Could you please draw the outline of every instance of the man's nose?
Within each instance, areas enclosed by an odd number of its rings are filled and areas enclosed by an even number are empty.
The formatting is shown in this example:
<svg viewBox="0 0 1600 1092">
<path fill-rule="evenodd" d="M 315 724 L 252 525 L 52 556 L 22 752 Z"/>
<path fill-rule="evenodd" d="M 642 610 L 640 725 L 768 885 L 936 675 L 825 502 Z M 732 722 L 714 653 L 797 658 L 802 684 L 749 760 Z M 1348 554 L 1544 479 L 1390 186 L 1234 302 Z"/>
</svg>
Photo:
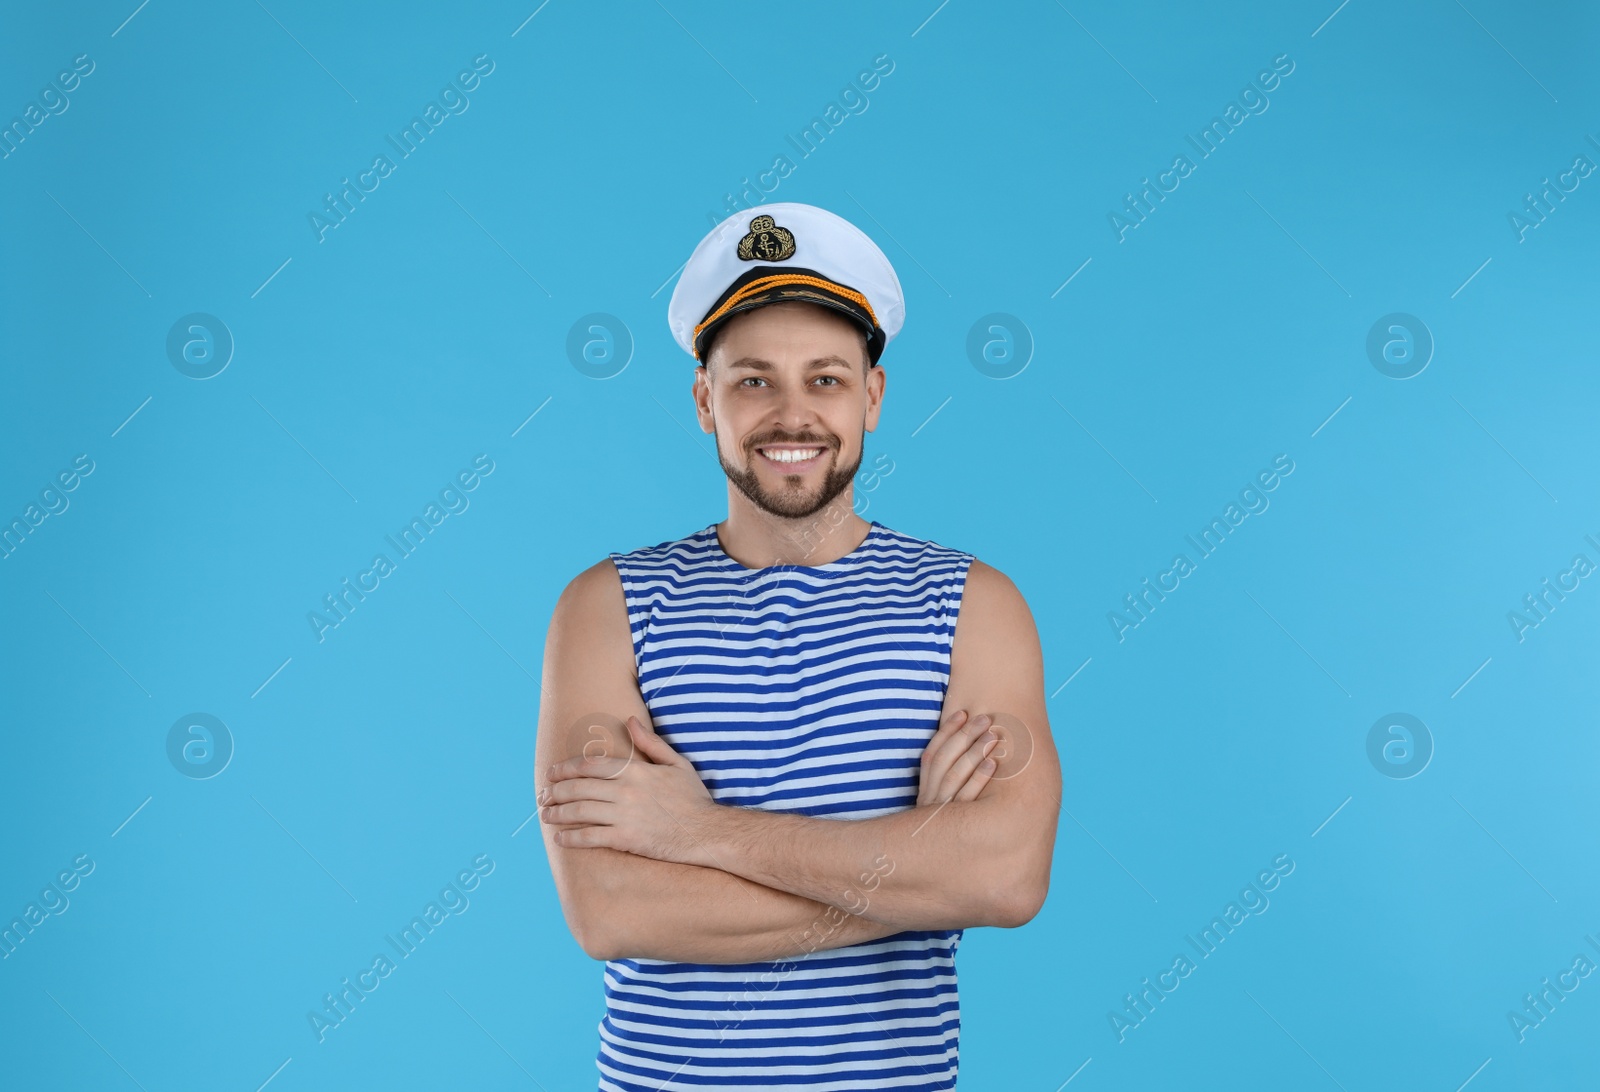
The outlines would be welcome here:
<svg viewBox="0 0 1600 1092">
<path fill-rule="evenodd" d="M 791 387 L 781 393 L 776 407 L 777 423 L 790 434 L 796 434 L 804 431 L 815 432 L 816 413 L 804 387 L 798 389 Z"/>
</svg>

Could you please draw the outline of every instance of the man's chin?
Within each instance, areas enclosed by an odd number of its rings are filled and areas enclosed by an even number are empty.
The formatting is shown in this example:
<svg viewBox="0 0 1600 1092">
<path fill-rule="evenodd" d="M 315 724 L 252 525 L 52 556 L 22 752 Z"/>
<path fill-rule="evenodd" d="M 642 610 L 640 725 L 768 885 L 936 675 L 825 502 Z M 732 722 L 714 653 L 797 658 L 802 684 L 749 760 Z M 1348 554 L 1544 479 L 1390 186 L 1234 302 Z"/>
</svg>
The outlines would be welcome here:
<svg viewBox="0 0 1600 1092">
<path fill-rule="evenodd" d="M 848 479 L 830 492 L 827 487 L 829 483 L 825 475 L 820 482 L 807 485 L 781 485 L 777 488 L 769 488 L 756 476 L 737 481 L 745 496 L 760 509 L 774 516 L 791 520 L 802 520 L 814 516 L 836 500 L 848 483 Z"/>
<path fill-rule="evenodd" d="M 751 451 L 746 467 L 742 470 L 723 464 L 724 471 L 742 494 L 758 508 L 775 517 L 796 521 L 812 518 L 830 506 L 847 489 L 859 466 L 859 459 L 847 474 L 841 472 L 838 448 L 833 448 L 818 460 L 822 465 L 800 473 L 785 473 L 782 467 L 774 465 L 758 452 Z"/>
<path fill-rule="evenodd" d="M 826 507 L 833 498 L 824 498 L 820 491 L 809 491 L 804 494 L 788 493 L 775 496 L 762 489 L 758 495 L 750 498 L 758 507 L 772 515 L 788 519 L 804 519 L 814 515 Z"/>
</svg>

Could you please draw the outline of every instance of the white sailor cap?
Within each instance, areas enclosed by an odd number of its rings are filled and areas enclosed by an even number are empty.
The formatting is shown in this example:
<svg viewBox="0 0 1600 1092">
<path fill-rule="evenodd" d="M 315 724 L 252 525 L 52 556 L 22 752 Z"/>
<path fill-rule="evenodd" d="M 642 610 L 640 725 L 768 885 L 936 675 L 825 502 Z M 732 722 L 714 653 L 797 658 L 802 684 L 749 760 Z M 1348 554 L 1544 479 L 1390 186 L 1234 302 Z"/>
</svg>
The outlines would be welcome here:
<svg viewBox="0 0 1600 1092">
<path fill-rule="evenodd" d="M 802 300 L 832 308 L 854 319 L 865 332 L 870 360 L 874 365 L 904 323 L 904 296 L 895 271 L 880 248 L 856 226 L 826 209 L 802 203 L 781 202 L 760 205 L 724 219 L 701 240 L 683 269 L 668 306 L 668 322 L 677 344 L 701 362 L 712 332 L 733 315 L 772 302 Z"/>
</svg>

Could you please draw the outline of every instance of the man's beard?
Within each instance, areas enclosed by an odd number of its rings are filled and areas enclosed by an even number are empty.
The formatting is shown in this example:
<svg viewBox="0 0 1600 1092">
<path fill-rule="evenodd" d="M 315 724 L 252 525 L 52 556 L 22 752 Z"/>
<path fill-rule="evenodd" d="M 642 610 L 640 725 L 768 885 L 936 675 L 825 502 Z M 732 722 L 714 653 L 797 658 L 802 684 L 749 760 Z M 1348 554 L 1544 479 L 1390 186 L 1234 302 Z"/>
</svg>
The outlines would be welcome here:
<svg viewBox="0 0 1600 1092">
<path fill-rule="evenodd" d="M 819 437 L 803 436 L 796 438 L 764 438 L 748 449 L 749 469 L 741 470 L 728 462 L 721 451 L 720 438 L 716 441 L 719 461 L 729 479 L 751 502 L 764 511 L 780 518 L 792 520 L 805 519 L 826 508 L 848 487 L 860 466 L 864 449 L 864 429 L 855 462 L 848 466 L 837 466 L 826 473 L 818 490 L 814 494 L 787 488 L 777 494 L 764 487 L 754 467 L 755 461 L 766 458 L 754 448 L 774 444 L 818 445 L 824 448 L 822 459 L 838 449 Z"/>
</svg>

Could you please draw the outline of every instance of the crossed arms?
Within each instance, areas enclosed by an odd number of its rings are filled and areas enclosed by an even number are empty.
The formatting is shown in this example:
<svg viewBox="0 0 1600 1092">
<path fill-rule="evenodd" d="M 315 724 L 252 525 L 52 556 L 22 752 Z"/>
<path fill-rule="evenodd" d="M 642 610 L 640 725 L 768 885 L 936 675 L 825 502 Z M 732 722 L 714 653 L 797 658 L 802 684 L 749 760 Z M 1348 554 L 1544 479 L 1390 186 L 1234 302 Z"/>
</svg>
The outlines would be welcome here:
<svg viewBox="0 0 1600 1092">
<path fill-rule="evenodd" d="M 771 960 L 878 939 L 901 931 L 1023 925 L 1039 911 L 1046 894 L 1060 800 L 1060 771 L 1044 707 L 1042 659 L 1033 618 L 1020 594 L 1004 575 L 977 560 L 970 565 L 954 640 L 943 722 L 924 755 L 918 805 L 864 821 L 827 819 L 716 804 L 690 764 L 656 734 L 638 686 L 621 583 L 609 557 L 572 580 L 555 607 L 546 644 L 535 768 L 543 837 L 565 918 L 577 942 L 592 959 L 649 958 L 712 964 Z M 979 767 L 985 730 L 998 737 L 991 774 Z"/>
</svg>

